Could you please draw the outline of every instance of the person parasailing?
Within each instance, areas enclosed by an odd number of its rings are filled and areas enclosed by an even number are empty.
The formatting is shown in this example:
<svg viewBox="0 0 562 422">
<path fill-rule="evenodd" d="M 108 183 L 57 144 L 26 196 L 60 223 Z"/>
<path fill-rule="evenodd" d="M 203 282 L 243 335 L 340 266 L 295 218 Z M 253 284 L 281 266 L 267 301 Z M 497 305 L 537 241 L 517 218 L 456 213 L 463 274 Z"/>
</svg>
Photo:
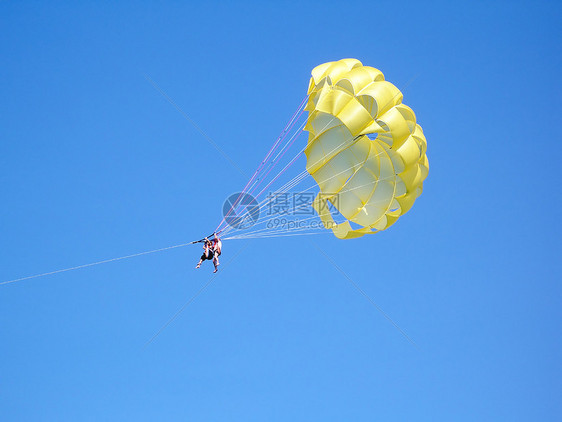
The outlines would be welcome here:
<svg viewBox="0 0 562 422">
<path fill-rule="evenodd" d="M 222 252 L 222 242 L 219 237 L 215 234 L 213 239 L 208 239 L 206 236 L 202 241 L 204 244 L 203 248 L 204 252 L 201 256 L 200 260 L 196 266 L 196 269 L 200 268 L 203 261 L 208 260 L 212 260 L 215 268 L 214 273 L 218 272 L 219 261 L 219 257 Z"/>
</svg>

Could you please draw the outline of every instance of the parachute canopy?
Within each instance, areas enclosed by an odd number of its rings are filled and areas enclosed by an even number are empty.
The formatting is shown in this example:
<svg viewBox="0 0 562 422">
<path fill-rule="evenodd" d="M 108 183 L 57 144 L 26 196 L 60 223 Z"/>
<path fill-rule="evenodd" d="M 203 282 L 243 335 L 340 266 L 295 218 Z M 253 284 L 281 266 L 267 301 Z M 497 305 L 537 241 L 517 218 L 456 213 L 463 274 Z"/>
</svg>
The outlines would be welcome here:
<svg viewBox="0 0 562 422">
<path fill-rule="evenodd" d="M 313 69 L 308 91 L 309 98 L 305 109 L 309 114 L 304 130 L 310 132 L 305 152 L 307 158 L 306 169 L 321 189 L 312 205 L 326 226 L 330 226 L 337 237 L 343 239 L 352 238 L 384 230 L 393 224 L 410 209 L 423 190 L 423 182 L 427 176 L 429 166 L 426 154 L 426 140 L 412 109 L 402 103 L 402 94 L 392 83 L 385 81 L 382 72 L 355 59 L 345 59 L 337 61 L 325 63 Z M 333 220 L 327 200 L 346 218 L 344 222 L 337 223 Z"/>
</svg>

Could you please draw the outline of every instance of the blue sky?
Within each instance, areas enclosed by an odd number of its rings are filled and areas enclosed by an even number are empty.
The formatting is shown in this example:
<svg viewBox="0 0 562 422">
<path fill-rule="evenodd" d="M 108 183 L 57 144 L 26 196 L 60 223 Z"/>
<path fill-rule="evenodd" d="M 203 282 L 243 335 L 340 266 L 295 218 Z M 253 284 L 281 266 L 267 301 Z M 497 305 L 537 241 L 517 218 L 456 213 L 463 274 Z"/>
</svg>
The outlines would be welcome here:
<svg viewBox="0 0 562 422">
<path fill-rule="evenodd" d="M 0 419 L 5 420 L 165 420 L 248 421 L 559 420 L 561 395 L 559 165 L 560 63 L 560 5 L 554 2 L 348 2 L 260 3 L 116 2 L 108 3 L 4 2 L 0 6 L 0 281 L 183 243 L 203 236 L 217 225 L 224 199 L 244 185 L 246 180 L 146 79 L 153 79 L 244 171 L 251 174 L 306 92 L 311 68 L 324 62 L 351 56 L 379 69 L 404 92 L 404 102 L 413 108 L 428 140 L 430 172 L 423 195 L 408 214 L 386 232 L 352 241 L 339 241 L 331 236 L 225 241 L 222 272 L 148 347 L 142 347 L 211 277 L 211 265 L 195 272 L 199 245 L 0 286 Z M 329 262 L 324 252 L 417 343 L 417 349 Z"/>
</svg>

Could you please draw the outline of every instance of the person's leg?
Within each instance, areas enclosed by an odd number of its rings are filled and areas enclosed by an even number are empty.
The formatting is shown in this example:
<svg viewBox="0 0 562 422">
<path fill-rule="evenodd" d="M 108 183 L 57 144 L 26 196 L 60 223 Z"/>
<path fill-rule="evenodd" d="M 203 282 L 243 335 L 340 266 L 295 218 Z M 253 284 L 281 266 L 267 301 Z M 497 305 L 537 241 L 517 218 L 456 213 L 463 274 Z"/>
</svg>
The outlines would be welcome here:
<svg viewBox="0 0 562 422">
<path fill-rule="evenodd" d="M 200 268 L 201 265 L 203 261 L 207 259 L 206 255 L 207 254 L 203 253 L 196 267 L 196 269 Z"/>
<path fill-rule="evenodd" d="M 205 248 L 203 253 L 195 269 L 200 268 L 200 267 L 203 261 L 211 259 L 210 255 L 209 257 L 209 252 L 210 252 L 208 248 Z"/>
<path fill-rule="evenodd" d="M 213 263 L 215 268 L 214 272 L 216 272 L 218 271 L 219 261 L 219 254 L 217 253 L 215 253 L 213 259 Z"/>
</svg>

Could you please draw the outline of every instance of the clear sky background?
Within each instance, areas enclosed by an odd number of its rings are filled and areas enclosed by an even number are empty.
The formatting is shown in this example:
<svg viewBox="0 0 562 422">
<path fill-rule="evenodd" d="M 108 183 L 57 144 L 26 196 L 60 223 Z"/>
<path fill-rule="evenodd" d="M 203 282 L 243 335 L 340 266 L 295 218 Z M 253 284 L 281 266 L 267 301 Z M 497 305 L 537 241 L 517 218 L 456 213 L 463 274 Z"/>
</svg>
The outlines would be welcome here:
<svg viewBox="0 0 562 422">
<path fill-rule="evenodd" d="M 549 421 L 561 420 L 560 193 L 560 2 L 292 2 L 269 4 L 257 2 L 158 2 L 1 2 L 0 18 L 0 281 L 173 245 L 200 238 L 218 225 L 223 200 L 247 181 L 146 79 L 151 78 L 248 174 L 254 170 L 306 92 L 311 68 L 324 62 L 351 56 L 379 69 L 404 92 L 404 102 L 413 108 L 428 140 L 430 169 L 424 192 L 411 211 L 387 232 L 347 242 L 325 236 L 225 242 L 220 276 L 146 347 L 142 346 L 211 278 L 211 264 L 194 271 L 201 247 L 196 245 L 56 275 L 0 286 L 0 419 L 4 421 L 194 420 L 209 421 Z M 416 348 L 335 268 L 317 246 L 416 342 Z"/>
</svg>

